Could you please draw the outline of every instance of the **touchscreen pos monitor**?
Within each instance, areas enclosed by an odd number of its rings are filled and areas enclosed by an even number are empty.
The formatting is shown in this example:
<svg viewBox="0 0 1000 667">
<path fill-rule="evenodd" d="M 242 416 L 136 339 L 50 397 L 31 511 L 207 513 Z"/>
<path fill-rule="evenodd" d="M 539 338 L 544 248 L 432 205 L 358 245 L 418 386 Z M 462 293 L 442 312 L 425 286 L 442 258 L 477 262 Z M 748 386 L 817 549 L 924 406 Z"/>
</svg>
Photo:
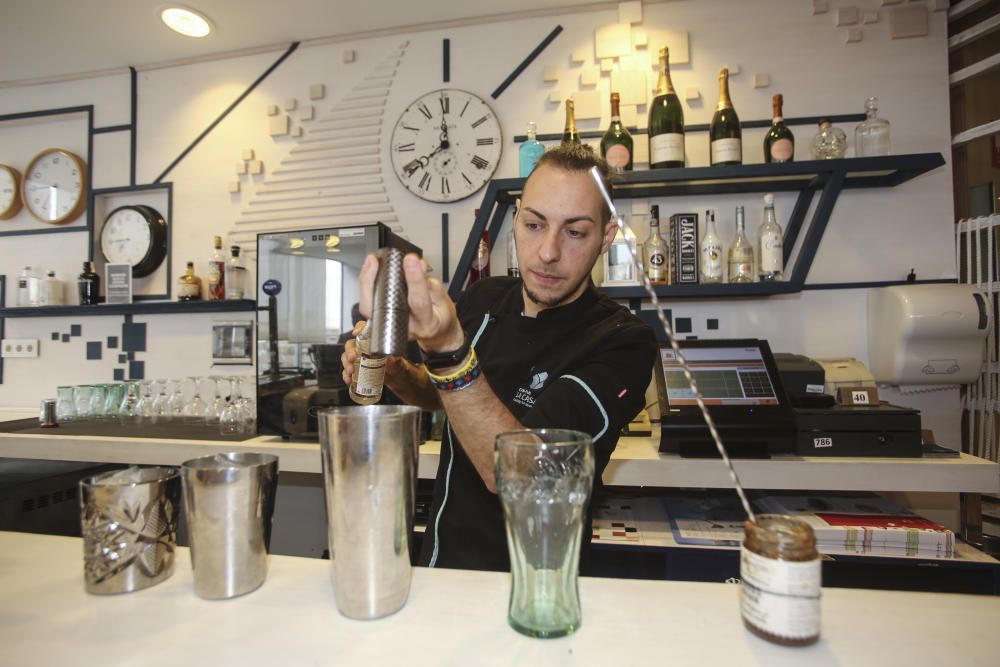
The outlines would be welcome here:
<svg viewBox="0 0 1000 667">
<path fill-rule="evenodd" d="M 733 340 L 687 340 L 678 342 L 729 455 L 735 458 L 761 458 L 794 451 L 795 437 L 794 413 L 785 395 L 771 351 L 766 341 L 754 339 Z M 660 362 L 654 370 L 661 414 L 661 434 L 660 451 L 688 457 L 719 457 L 718 453 L 690 386 L 669 342 L 660 342 Z"/>
</svg>

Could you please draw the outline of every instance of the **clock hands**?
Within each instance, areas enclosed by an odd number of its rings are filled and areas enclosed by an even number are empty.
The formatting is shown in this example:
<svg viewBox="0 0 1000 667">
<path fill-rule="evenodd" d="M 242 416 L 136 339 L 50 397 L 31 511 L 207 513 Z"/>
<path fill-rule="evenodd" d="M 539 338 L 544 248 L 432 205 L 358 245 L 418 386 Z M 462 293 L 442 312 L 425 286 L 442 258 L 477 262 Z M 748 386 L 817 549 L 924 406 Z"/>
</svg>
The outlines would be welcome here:
<svg viewBox="0 0 1000 667">
<path fill-rule="evenodd" d="M 413 159 L 402 167 L 408 177 L 412 176 L 418 169 L 427 167 L 430 163 L 430 159 L 442 151 L 450 148 L 450 143 L 448 137 L 448 130 L 446 121 L 442 118 L 441 129 L 441 134 L 439 140 L 439 146 L 427 155 Z"/>
</svg>

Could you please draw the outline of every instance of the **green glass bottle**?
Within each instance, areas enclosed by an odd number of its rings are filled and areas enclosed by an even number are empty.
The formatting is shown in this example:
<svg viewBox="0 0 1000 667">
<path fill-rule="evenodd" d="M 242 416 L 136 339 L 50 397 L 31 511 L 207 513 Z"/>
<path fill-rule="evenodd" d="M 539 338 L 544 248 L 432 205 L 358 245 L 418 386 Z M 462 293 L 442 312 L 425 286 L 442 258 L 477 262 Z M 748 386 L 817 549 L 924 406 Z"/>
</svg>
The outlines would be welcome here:
<svg viewBox="0 0 1000 667">
<path fill-rule="evenodd" d="M 611 123 L 601 141 L 600 147 L 601 155 L 605 158 L 612 173 L 620 173 L 633 170 L 633 138 L 621 121 L 620 114 L 620 95 L 616 92 L 611 92 Z"/>
<path fill-rule="evenodd" d="M 669 71 L 669 52 L 667 47 L 662 47 L 659 54 L 660 66 L 660 74 L 654 99 L 650 105 L 648 117 L 648 128 L 650 168 L 655 169 L 685 166 L 684 116 L 682 106 L 674 90 Z"/>
<path fill-rule="evenodd" d="M 780 93 L 772 97 L 773 117 L 772 126 L 764 139 L 763 150 L 765 163 L 778 162 L 789 162 L 794 160 L 794 136 L 790 129 L 784 124 L 782 111 L 783 97 Z"/>
<path fill-rule="evenodd" d="M 710 126 L 710 143 L 711 165 L 742 165 L 742 143 L 740 122 L 729 95 L 728 79 L 729 73 L 727 68 L 721 68 L 719 75 L 719 101 Z"/>
<path fill-rule="evenodd" d="M 581 144 L 580 136 L 576 126 L 574 107 L 574 101 L 568 98 L 565 103 L 566 107 L 566 122 L 562 139 L 562 145 L 573 144 Z"/>
</svg>

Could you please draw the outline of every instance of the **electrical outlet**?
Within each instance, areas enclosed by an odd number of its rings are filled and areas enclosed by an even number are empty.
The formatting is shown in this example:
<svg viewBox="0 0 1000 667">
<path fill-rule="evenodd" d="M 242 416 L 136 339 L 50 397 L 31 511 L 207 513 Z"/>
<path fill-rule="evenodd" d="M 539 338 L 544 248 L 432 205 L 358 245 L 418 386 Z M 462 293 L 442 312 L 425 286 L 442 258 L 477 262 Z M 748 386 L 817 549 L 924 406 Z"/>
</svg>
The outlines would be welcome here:
<svg viewBox="0 0 1000 667">
<path fill-rule="evenodd" d="M 3 339 L 0 343 L 0 357 L 8 358 L 15 357 L 39 357 L 39 339 Z"/>
</svg>

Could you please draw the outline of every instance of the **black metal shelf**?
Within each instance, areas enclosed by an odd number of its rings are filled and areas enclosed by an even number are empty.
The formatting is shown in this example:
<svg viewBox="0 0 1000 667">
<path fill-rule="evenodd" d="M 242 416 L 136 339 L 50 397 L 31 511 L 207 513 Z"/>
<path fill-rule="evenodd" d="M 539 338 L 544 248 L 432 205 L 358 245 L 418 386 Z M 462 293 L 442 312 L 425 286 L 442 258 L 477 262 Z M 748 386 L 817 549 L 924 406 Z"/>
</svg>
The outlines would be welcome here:
<svg viewBox="0 0 1000 667">
<path fill-rule="evenodd" d="M 183 313 L 188 314 L 214 312 L 248 312 L 255 311 L 257 307 L 256 301 L 247 299 L 238 300 L 194 301 L 185 302 L 175 301 L 144 301 L 127 304 L 108 304 L 1 308 L 0 309 L 0 318 L 42 317 L 128 315 L 141 315 Z"/>
<path fill-rule="evenodd" d="M 615 199 L 792 191 L 798 191 L 798 198 L 784 227 L 784 247 L 787 282 L 762 284 L 676 285 L 658 288 L 664 297 L 701 297 L 762 296 L 800 292 L 838 197 L 843 189 L 894 187 L 944 165 L 944 159 L 939 152 L 780 163 L 650 170 L 628 172 L 613 179 Z M 512 205 L 523 189 L 526 178 L 494 179 L 488 186 L 477 216 L 449 286 L 449 292 L 454 300 L 460 295 L 484 230 L 488 229 L 492 248 Z M 820 198 L 805 232 L 794 266 L 789 267 L 788 262 L 817 191 Z M 608 287 L 601 290 L 613 298 L 641 298 L 645 293 L 638 287 Z"/>
</svg>

